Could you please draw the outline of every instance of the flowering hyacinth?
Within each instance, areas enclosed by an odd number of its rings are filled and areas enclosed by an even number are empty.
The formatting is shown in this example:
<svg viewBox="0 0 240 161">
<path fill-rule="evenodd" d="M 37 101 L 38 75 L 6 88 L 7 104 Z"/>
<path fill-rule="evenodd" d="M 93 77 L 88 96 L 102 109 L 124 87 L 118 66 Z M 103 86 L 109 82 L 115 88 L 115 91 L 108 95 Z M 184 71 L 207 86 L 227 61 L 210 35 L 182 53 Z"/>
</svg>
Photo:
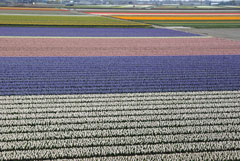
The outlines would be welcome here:
<svg viewBox="0 0 240 161">
<path fill-rule="evenodd" d="M 239 84 L 240 80 L 236 75 L 240 75 L 239 66 L 240 56 L 200 56 L 194 57 L 190 56 L 180 57 L 182 56 L 170 57 L 106 57 L 87 57 L 67 58 L 61 57 L 39 58 L 0 58 L 0 76 L 1 80 L 0 89 L 1 95 L 31 95 L 54 94 L 84 94 L 107 93 L 128 93 L 151 92 L 168 92 L 191 91 L 240 90 Z"/>
<path fill-rule="evenodd" d="M 136 56 L 130 57 L 125 57 L 12 57 L 0 58 L 0 160 L 60 160 L 64 159 L 81 160 L 164 160 L 239 160 L 240 136 L 240 85 L 239 56 L 228 55 L 216 56 L 164 56 L 140 57 Z M 30 53 L 39 48 L 28 48 Z M 1 48 L 9 53 L 8 48 Z M 46 51 L 58 47 L 54 46 Z M 11 50 L 13 51 L 19 48 L 17 47 Z"/>
<path fill-rule="evenodd" d="M 199 36 L 201 35 L 178 31 L 169 29 L 160 29 L 132 28 L 53 28 L 41 27 L 43 28 L 37 27 L 26 27 L 28 28 L 20 27 L 0 27 L 0 36 L 44 36 L 65 37 L 170 37 L 195 36 Z"/>
<path fill-rule="evenodd" d="M 198 92 L 176 92 L 154 93 L 138 93 L 104 94 L 64 95 L 1 96 L 0 97 L 1 103 L 0 134 L 1 160 L 41 159 L 88 158 L 97 159 L 98 157 L 125 158 L 124 156 L 135 155 L 127 159 L 142 158 L 182 159 L 187 160 L 203 158 L 204 159 L 219 159 L 218 153 L 223 158 L 240 158 L 236 150 L 239 148 L 240 130 L 239 91 L 200 91 Z M 222 153 L 223 149 L 227 153 Z"/>
</svg>

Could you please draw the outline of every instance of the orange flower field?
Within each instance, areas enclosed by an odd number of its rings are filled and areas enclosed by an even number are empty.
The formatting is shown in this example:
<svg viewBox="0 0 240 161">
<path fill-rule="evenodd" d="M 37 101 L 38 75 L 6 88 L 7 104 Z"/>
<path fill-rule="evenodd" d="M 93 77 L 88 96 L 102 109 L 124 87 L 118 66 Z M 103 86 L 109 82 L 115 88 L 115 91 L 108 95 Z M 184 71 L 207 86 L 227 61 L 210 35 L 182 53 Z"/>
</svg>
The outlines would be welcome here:
<svg viewBox="0 0 240 161">
<path fill-rule="evenodd" d="M 151 16 L 147 17 L 143 16 L 114 16 L 112 17 L 126 20 L 240 20 L 240 16 L 217 16 L 219 17 L 213 16 L 207 16 L 209 17 L 204 16 L 198 17 L 200 16 L 169 16 L 165 17 L 161 16 L 155 17 Z"/>
</svg>

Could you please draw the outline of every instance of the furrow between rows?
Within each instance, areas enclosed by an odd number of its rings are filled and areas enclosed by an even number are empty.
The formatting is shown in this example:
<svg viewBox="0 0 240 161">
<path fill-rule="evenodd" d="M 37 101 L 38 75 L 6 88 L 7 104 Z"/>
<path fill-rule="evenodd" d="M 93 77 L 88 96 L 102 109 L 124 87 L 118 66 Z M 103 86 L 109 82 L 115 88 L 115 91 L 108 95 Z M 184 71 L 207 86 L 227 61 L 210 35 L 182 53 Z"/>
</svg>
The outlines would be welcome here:
<svg viewBox="0 0 240 161">
<path fill-rule="evenodd" d="M 85 138 L 97 138 L 126 136 L 130 136 L 153 135 L 172 135 L 189 134 L 193 134 L 216 133 L 224 133 L 222 132 L 234 133 L 232 132 L 239 133 L 240 131 L 240 125 L 234 125 L 228 124 L 230 125 L 221 125 L 203 126 L 199 126 L 177 127 L 162 127 L 164 128 L 154 127 L 150 126 L 150 127 L 135 128 L 131 128 L 127 129 L 128 128 L 118 129 L 103 129 L 95 130 L 97 129 L 90 130 L 86 130 L 64 131 L 66 130 L 60 131 L 51 131 L 43 132 L 23 133 L 17 133 L 1 134 L 0 142 L 23 141 L 34 140 L 61 139 L 66 138 L 64 139 Z"/>
<path fill-rule="evenodd" d="M 164 116 L 162 118 L 172 117 L 173 119 L 179 117 L 178 115 L 181 115 L 182 119 L 186 119 L 190 117 L 192 116 L 190 115 L 199 115 L 198 118 L 201 118 L 201 116 L 206 117 L 206 116 L 211 117 L 209 116 L 221 118 L 222 117 L 227 117 L 231 116 L 233 117 L 240 116 L 240 112 L 238 108 L 232 108 L 232 110 L 212 110 L 214 111 L 209 110 L 197 112 L 195 110 L 191 110 L 186 112 L 185 111 L 181 112 L 182 111 L 173 112 L 175 111 L 169 112 L 163 112 L 160 110 L 153 110 L 135 111 L 131 111 L 131 113 L 128 112 L 130 111 L 107 111 L 81 112 L 77 112 L 57 113 L 43 113 L 37 114 L 39 113 L 31 114 L 19 114 L 21 115 L 16 114 L 3 116 L 0 120 L 25 120 L 32 119 L 30 120 L 57 118 L 76 118 L 97 117 L 106 117 L 113 116 L 111 117 L 131 116 L 140 115 L 144 116 L 153 115 L 160 115 Z"/>
<path fill-rule="evenodd" d="M 180 127 L 203 126 L 226 125 L 224 126 L 233 125 L 240 125 L 240 119 L 218 119 L 217 121 L 213 119 L 206 119 L 204 120 L 181 120 L 169 121 L 149 120 L 141 121 L 139 120 L 119 122 L 94 122 L 90 123 L 88 122 L 80 124 L 80 123 L 57 124 L 52 125 L 48 125 L 22 126 L 18 127 L 20 126 L 1 127 L 0 132 L 0 134 L 17 133 L 31 133 L 35 132 L 60 131 L 70 131 L 91 130 L 112 129 L 125 129 L 136 128 L 153 127 L 157 127 L 161 128 L 166 127 Z"/>
<path fill-rule="evenodd" d="M 240 150 L 231 150 L 233 151 L 223 150 L 225 151 L 221 151 L 201 152 L 192 152 L 191 155 L 188 153 L 181 153 L 161 154 L 146 154 L 132 155 L 118 156 L 114 156 L 100 157 L 102 156 L 96 157 L 86 158 L 76 159 L 78 158 L 70 159 L 61 159 L 61 161 L 107 161 L 128 161 L 147 160 L 173 160 L 171 161 L 178 160 L 190 161 L 207 160 L 219 160 L 219 158 L 223 158 L 223 160 L 240 160 Z"/>
<path fill-rule="evenodd" d="M 40 95 L 12 96 L 0 96 L 0 100 L 2 101 L 6 101 L 8 100 L 12 101 L 27 100 L 36 100 L 40 99 L 47 100 L 63 99 L 61 100 L 70 99 L 92 99 L 96 98 L 101 99 L 107 98 L 111 100 L 114 99 L 137 99 L 144 98 L 144 99 L 149 97 L 152 98 L 186 98 L 193 98 L 198 99 L 216 98 L 220 98 L 231 97 L 231 96 L 235 97 L 239 97 L 240 93 L 240 91 L 200 91 L 196 92 L 175 92 L 155 93 L 133 93 L 113 94 L 95 94 L 69 95 Z"/>
<path fill-rule="evenodd" d="M 240 94 L 236 95 L 231 94 L 233 95 L 221 96 L 216 96 L 214 97 L 210 95 L 208 96 L 203 97 L 195 96 L 170 96 L 162 97 L 164 96 L 148 97 L 149 96 L 143 97 L 136 97 L 130 98 L 126 96 L 125 97 L 109 98 L 94 97 L 90 98 L 80 98 L 82 97 L 76 98 L 71 98 L 70 96 L 66 98 L 61 98 L 61 96 L 50 99 L 50 98 L 45 99 L 40 97 L 39 99 L 29 99 L 23 99 L 25 98 L 19 99 L 13 99 L 15 98 L 4 100 L 2 98 L 0 105 L 6 105 L 23 104 L 27 104 L 31 103 L 34 104 L 59 103 L 96 103 L 115 102 L 132 102 L 139 101 L 137 102 L 157 101 L 161 101 L 164 103 L 180 101 L 192 101 L 199 102 L 203 101 L 212 102 L 220 100 L 226 101 L 227 100 L 231 101 L 234 99 L 238 99 L 240 98 Z M 189 103 L 191 102 L 186 102 Z"/>
<path fill-rule="evenodd" d="M 5 151 L 24 150 L 50 149 L 55 148 L 62 148 L 85 147 L 97 147 L 108 146 L 139 145 L 160 144 L 179 143 L 210 142 L 233 141 L 240 141 L 240 133 L 209 133 L 207 134 L 191 134 L 185 135 L 187 134 L 177 135 L 157 135 L 135 136 L 118 137 L 98 138 L 83 138 L 65 139 L 45 140 L 41 140 L 33 141 L 34 140 L 25 141 L 0 142 L 0 146 L 1 150 Z"/>
<path fill-rule="evenodd" d="M 82 103 L 81 101 L 77 101 L 72 103 L 66 102 L 60 102 L 56 103 L 52 102 L 46 103 L 24 103 L 1 105 L 1 109 L 8 111 L 15 110 L 19 110 L 21 111 L 25 109 L 33 110 L 40 109 L 53 109 L 61 107 L 67 109 L 76 108 L 77 106 L 79 110 L 86 111 L 100 111 L 101 108 L 103 112 L 104 111 L 114 111 L 110 109 L 128 109 L 134 108 L 141 109 L 147 107 L 151 109 L 158 107 L 160 107 L 157 109 L 162 109 L 167 108 L 172 109 L 183 108 L 190 108 L 188 109 L 200 107 L 204 108 L 205 105 L 207 107 L 205 108 L 217 106 L 216 107 L 223 105 L 230 106 L 238 106 L 239 104 L 239 100 L 237 99 L 230 99 L 230 102 L 227 98 L 227 100 L 215 101 L 194 101 L 194 99 L 191 103 L 189 100 L 187 105 L 184 101 L 178 101 L 178 103 L 158 101 L 148 101 L 144 102 L 140 101 L 126 102 L 107 102 L 99 103 L 91 102 L 87 103 L 87 102 Z"/>
<path fill-rule="evenodd" d="M 201 112 L 203 113 L 207 111 L 212 111 L 216 113 L 218 111 L 231 111 L 238 110 L 239 103 L 230 102 L 228 103 L 223 103 L 219 102 L 221 103 L 209 103 L 203 104 L 205 103 L 195 104 L 189 104 L 185 105 L 185 104 L 172 105 L 152 104 L 146 104 L 134 105 L 130 104 L 126 105 L 118 104 L 120 105 L 115 105 L 107 104 L 103 106 L 102 105 L 94 106 L 85 106 L 80 103 L 72 103 L 74 104 L 65 103 L 43 104 L 45 105 L 39 104 L 35 105 L 37 104 L 31 105 L 33 104 L 28 104 L 26 107 L 25 104 L 21 105 L 14 105 L 13 108 L 10 104 L 0 112 L 0 114 L 7 115 L 33 114 L 52 113 L 57 113 L 55 114 L 70 112 L 68 113 L 79 112 L 102 112 L 125 111 L 145 111 L 158 110 L 162 112 L 163 113 L 177 113 L 179 112 L 177 111 L 182 111 L 178 113 L 185 113 L 192 111 L 189 113 L 197 112 L 197 113 Z M 21 108 L 18 107 L 20 106 Z"/>
<path fill-rule="evenodd" d="M 183 153 L 206 152 L 211 151 L 215 152 L 220 151 L 240 150 L 240 141 L 224 141 L 220 142 L 216 142 L 196 143 L 185 143 L 167 144 L 145 145 L 140 145 L 118 146 L 94 147 L 88 147 L 80 148 L 82 147 L 76 148 L 78 147 L 72 148 L 59 148 L 39 150 L 14 151 L 0 152 L 1 160 L 11 160 L 32 159 L 55 159 L 73 158 L 84 158 L 104 156 L 116 156 L 133 155 L 142 154 L 140 155 L 149 154 L 160 154 L 179 153 Z"/>
<path fill-rule="evenodd" d="M 134 122 L 135 119 L 143 122 L 147 119 L 161 121 L 171 121 L 192 120 L 197 120 L 199 121 L 207 119 L 220 120 L 235 119 L 240 117 L 240 113 L 219 113 L 213 114 L 215 115 L 208 113 L 202 114 L 198 114 L 194 113 L 196 114 L 190 114 L 168 115 L 161 115 L 151 114 L 133 115 L 131 114 L 119 116 L 120 115 L 112 116 L 111 115 L 104 117 L 58 117 L 40 118 L 24 119 L 4 120 L 0 120 L 1 127 L 14 126 L 28 126 L 46 125 L 51 125 L 60 124 L 58 125 L 67 124 L 83 124 L 94 123 L 114 122 Z"/>
</svg>

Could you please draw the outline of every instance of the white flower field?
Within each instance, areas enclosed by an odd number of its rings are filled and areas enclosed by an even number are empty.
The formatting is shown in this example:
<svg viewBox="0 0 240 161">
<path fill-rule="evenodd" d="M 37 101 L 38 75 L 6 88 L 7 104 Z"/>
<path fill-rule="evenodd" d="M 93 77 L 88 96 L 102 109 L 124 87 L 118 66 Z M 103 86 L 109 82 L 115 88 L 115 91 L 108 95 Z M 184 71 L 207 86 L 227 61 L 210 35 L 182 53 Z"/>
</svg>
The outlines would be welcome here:
<svg viewBox="0 0 240 161">
<path fill-rule="evenodd" d="M 204 92 L 182 92 L 148 93 L 98 94 L 68 95 L 45 95 L 23 96 L 0 96 L 0 106 L 1 110 L 0 127 L 0 160 L 49 160 L 53 159 L 74 160 L 184 160 L 219 160 L 219 158 L 229 160 L 240 159 L 240 108 L 239 91 L 208 91 Z"/>
</svg>

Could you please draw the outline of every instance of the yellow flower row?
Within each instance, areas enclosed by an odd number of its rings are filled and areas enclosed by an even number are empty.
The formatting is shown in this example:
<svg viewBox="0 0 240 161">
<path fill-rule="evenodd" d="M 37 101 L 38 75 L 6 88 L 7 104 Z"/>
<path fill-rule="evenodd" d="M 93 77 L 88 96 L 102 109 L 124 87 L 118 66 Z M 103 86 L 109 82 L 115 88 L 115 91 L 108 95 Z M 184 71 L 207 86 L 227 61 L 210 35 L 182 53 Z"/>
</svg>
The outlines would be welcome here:
<svg viewBox="0 0 240 161">
<path fill-rule="evenodd" d="M 147 17 L 133 16 L 129 17 L 125 16 L 114 16 L 112 17 L 126 20 L 240 20 L 240 15 L 239 17 L 235 16 L 227 17 L 229 16 L 223 17 L 225 16 L 219 17 Z"/>
</svg>

